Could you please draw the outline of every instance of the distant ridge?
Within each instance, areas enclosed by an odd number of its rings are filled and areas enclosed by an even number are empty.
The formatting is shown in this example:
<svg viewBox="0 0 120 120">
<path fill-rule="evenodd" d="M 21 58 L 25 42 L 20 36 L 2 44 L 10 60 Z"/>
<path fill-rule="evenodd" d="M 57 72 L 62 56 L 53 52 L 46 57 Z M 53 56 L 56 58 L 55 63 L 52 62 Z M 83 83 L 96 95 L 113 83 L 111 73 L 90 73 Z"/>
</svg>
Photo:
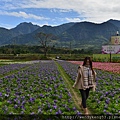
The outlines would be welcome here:
<svg viewBox="0 0 120 120">
<path fill-rule="evenodd" d="M 70 43 L 72 44 L 72 48 L 77 48 L 79 49 L 87 47 L 100 48 L 102 45 L 107 44 L 109 43 L 111 35 L 115 35 L 118 30 L 120 34 L 120 22 L 119 20 L 115 20 L 111 19 L 109 20 L 104 22 L 100 24 L 98 24 L 90 22 L 83 22 L 67 23 L 57 26 L 49 26 L 45 25 L 41 27 L 37 25 L 33 25 L 30 21 L 30 23 L 25 22 L 21 23 L 14 28 L 13 28 L 9 30 L 5 28 L 1 27 L 0 28 L 0 44 L 1 46 L 11 44 L 13 44 L 14 41 L 16 41 L 16 44 L 25 45 L 39 45 L 39 41 L 35 38 L 35 35 L 40 32 L 43 32 L 47 34 L 50 33 L 56 36 L 57 36 L 58 40 L 54 41 L 51 45 L 55 45 L 57 47 L 69 47 Z"/>
</svg>

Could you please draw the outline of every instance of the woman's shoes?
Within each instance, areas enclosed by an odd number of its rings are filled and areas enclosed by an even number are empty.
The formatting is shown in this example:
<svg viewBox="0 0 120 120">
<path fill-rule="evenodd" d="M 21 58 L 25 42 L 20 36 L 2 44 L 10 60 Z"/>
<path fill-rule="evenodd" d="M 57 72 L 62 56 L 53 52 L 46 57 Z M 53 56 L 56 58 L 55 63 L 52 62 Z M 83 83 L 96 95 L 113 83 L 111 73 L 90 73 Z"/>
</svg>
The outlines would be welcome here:
<svg viewBox="0 0 120 120">
<path fill-rule="evenodd" d="M 86 115 L 90 114 L 88 113 L 88 109 L 87 108 L 83 108 L 83 106 L 81 102 L 80 106 L 82 110 L 83 110 L 85 115 Z"/>
<path fill-rule="evenodd" d="M 87 108 L 83 108 L 83 106 L 81 102 L 80 107 L 84 112 L 85 116 L 86 115 L 90 114 L 88 113 L 88 109 Z"/>
<path fill-rule="evenodd" d="M 86 115 L 90 114 L 88 112 L 88 109 L 86 108 L 84 108 L 84 114 Z"/>
</svg>

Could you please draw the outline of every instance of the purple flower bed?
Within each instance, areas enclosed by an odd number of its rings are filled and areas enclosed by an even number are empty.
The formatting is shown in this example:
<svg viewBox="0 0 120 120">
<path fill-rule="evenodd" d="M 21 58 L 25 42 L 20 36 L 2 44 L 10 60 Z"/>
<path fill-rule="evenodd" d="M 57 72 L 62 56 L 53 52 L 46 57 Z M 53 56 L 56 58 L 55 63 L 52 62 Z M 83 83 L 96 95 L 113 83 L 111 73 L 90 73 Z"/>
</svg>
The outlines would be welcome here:
<svg viewBox="0 0 120 120">
<path fill-rule="evenodd" d="M 89 101 L 89 106 L 90 106 L 94 109 L 100 113 L 102 113 L 108 115 L 120 115 L 120 103 L 119 105 L 120 99 L 120 86 L 119 88 L 120 82 L 120 77 L 119 73 L 118 75 L 116 74 L 103 71 L 99 70 L 95 70 L 97 71 L 97 80 L 96 78 L 97 84 L 97 88 L 95 93 L 91 93 L 91 95 L 88 101 Z M 91 103 L 93 104 L 90 104 Z"/>
<path fill-rule="evenodd" d="M 54 114 L 54 115 L 61 114 L 67 114 L 65 115 L 72 114 L 81 114 L 75 107 L 71 98 L 71 95 L 66 86 L 63 79 L 62 79 L 57 67 L 54 62 L 55 61 L 50 61 L 46 62 L 42 61 L 41 62 L 33 65 L 24 70 L 20 71 L 19 71 L 15 74 L 10 75 L 0 79 L 0 113 L 3 114 L 47 114 L 45 115 Z"/>
<path fill-rule="evenodd" d="M 5 75 L 7 73 L 11 72 L 15 70 L 18 70 L 25 67 L 30 66 L 27 64 L 8 64 L 10 65 L 5 65 L 0 67 L 0 75 Z"/>
<path fill-rule="evenodd" d="M 97 87 L 95 92 L 91 92 L 88 100 L 86 101 L 88 101 L 88 105 L 95 110 L 98 114 L 113 115 L 120 115 L 120 93 L 119 95 L 120 91 L 120 76 L 119 74 L 115 74 L 113 73 L 107 72 L 100 70 L 95 69 L 95 70 L 97 73 L 96 81 Z M 66 61 L 58 61 L 58 62 L 64 69 L 67 74 L 71 77 L 74 82 L 77 75 L 76 74 L 76 73 L 78 65 L 70 63 Z"/>
<path fill-rule="evenodd" d="M 57 61 L 63 68 L 65 71 L 73 81 L 73 83 L 76 78 L 77 74 L 77 70 L 79 65 L 75 64 L 65 61 Z"/>
</svg>

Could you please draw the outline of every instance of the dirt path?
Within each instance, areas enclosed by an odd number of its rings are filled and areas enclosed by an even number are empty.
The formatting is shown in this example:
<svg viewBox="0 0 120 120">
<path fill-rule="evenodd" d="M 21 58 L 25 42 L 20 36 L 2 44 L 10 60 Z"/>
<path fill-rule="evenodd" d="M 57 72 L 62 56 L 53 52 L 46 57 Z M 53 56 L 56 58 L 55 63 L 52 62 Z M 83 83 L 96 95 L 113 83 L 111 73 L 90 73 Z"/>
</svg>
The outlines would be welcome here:
<svg viewBox="0 0 120 120">
<path fill-rule="evenodd" d="M 77 109 L 82 113 L 83 113 L 83 112 L 80 106 L 81 100 L 80 94 L 79 94 L 74 90 L 76 89 L 73 89 L 71 84 L 69 80 L 68 80 L 66 76 L 68 75 L 62 70 L 61 66 L 57 63 L 56 63 L 58 67 L 59 72 L 60 72 L 62 77 L 65 81 L 68 88 L 71 94 L 73 100 Z M 88 109 L 88 113 L 91 114 L 91 113 Z"/>
</svg>

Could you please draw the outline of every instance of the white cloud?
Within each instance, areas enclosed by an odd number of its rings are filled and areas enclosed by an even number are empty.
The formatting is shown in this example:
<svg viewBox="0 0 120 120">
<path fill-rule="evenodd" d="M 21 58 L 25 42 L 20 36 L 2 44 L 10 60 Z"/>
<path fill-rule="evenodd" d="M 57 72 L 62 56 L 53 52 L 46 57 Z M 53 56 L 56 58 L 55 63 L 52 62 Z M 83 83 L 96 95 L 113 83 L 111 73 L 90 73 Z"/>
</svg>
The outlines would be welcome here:
<svg viewBox="0 0 120 120">
<path fill-rule="evenodd" d="M 32 24 L 37 25 L 41 27 L 45 25 L 49 25 L 48 22 L 44 22 L 43 24 L 36 22 L 32 22 Z"/>
<path fill-rule="evenodd" d="M 63 13 L 67 12 L 71 12 L 73 10 L 68 9 L 70 10 L 64 9 L 58 9 L 54 8 L 49 10 L 52 12 L 58 12 L 59 14 L 59 12 Z"/>
<path fill-rule="evenodd" d="M 72 10 L 60 9 L 59 11 L 64 13 L 65 12 L 71 12 Z"/>
<path fill-rule="evenodd" d="M 66 21 L 71 22 L 80 22 L 83 21 L 79 18 L 65 18 Z"/>
<path fill-rule="evenodd" d="M 0 15 L 6 15 L 10 16 L 21 17 L 29 19 L 42 20 L 46 20 L 50 18 L 46 18 L 34 15 L 35 14 L 28 14 L 24 12 L 20 11 L 21 12 L 11 12 L 3 11 L 5 12 L 1 11 L 0 10 Z"/>
<path fill-rule="evenodd" d="M 41 27 L 45 25 L 49 26 L 53 26 L 51 27 L 55 26 L 62 25 L 57 23 L 53 24 L 49 24 L 47 21 L 43 21 L 45 22 L 41 24 L 42 23 L 36 22 L 32 22 L 32 24 L 37 25 Z"/>
<path fill-rule="evenodd" d="M 120 9 L 119 4 L 118 5 L 119 1 L 120 0 L 96 0 L 98 1 L 94 0 L 72 0 L 74 1 L 68 0 L 49 0 L 39 1 L 35 1 L 31 0 L 31 4 L 32 2 L 33 4 L 34 9 L 35 7 L 40 8 L 55 8 L 67 10 L 72 10 L 80 14 L 81 17 L 81 13 L 83 17 L 88 18 L 84 20 L 95 22 L 101 22 L 105 21 L 109 19 L 120 19 L 120 12 L 119 14 Z M 30 5 L 26 6 L 29 7 L 29 6 Z"/>
<path fill-rule="evenodd" d="M 14 27 L 15 27 L 15 26 L 8 24 L 0 23 L 0 27 L 7 28 L 5 29 L 10 29 Z"/>
<path fill-rule="evenodd" d="M 12 2 L 10 3 L 11 0 L 6 0 L 6 3 L 5 6 L 1 6 L 3 10 L 4 9 L 13 9 L 30 8 L 45 8 L 54 9 L 54 12 L 56 9 L 60 9 L 60 12 L 64 12 L 67 11 L 72 10 L 76 12 L 81 16 L 82 14 L 83 19 L 88 21 L 97 22 L 101 22 L 105 21 L 109 19 L 120 19 L 120 13 L 119 0 L 19 0 L 21 1 L 16 0 L 12 0 Z M 18 13 L 25 16 L 23 17 L 32 17 L 36 19 L 41 19 L 41 17 L 34 15 L 31 14 L 27 15 L 23 13 Z M 8 1 L 8 4 L 7 2 Z"/>
<path fill-rule="evenodd" d="M 56 9 L 50 9 L 51 12 L 58 12 L 58 10 Z"/>
</svg>

